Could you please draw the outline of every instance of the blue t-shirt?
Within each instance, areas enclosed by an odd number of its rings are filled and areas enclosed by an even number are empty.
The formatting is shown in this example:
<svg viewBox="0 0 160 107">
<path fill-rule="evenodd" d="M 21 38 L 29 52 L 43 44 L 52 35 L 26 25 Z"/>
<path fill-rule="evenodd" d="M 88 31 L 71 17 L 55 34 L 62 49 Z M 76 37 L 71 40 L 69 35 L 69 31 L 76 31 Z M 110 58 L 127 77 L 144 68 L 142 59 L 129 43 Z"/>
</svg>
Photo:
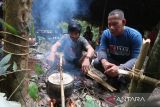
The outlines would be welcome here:
<svg viewBox="0 0 160 107">
<path fill-rule="evenodd" d="M 101 57 L 98 59 L 106 58 L 106 60 L 108 56 L 112 58 L 112 59 L 116 61 L 120 64 L 123 64 L 130 60 L 134 58 L 137 58 L 140 52 L 141 47 L 142 43 L 142 35 L 136 30 L 132 28 L 125 26 L 124 29 L 123 33 L 120 35 L 116 36 L 112 35 L 109 29 L 106 29 L 103 33 L 101 39 L 99 50 L 100 51 L 102 52 Z"/>
</svg>

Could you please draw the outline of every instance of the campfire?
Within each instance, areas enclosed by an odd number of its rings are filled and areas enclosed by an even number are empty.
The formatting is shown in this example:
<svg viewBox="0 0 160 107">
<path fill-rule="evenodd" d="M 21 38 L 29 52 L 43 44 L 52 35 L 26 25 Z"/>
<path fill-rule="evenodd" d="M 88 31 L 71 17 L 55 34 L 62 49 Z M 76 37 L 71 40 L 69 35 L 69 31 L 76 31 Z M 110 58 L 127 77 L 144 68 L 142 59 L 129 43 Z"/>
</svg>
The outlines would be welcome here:
<svg viewBox="0 0 160 107">
<path fill-rule="evenodd" d="M 58 70 L 53 70 L 51 74 L 51 70 L 49 74 L 48 71 L 43 76 L 39 78 L 40 90 L 40 95 L 41 99 L 39 103 L 40 106 L 44 106 L 47 105 L 51 107 L 61 107 L 62 102 L 61 95 L 61 80 L 59 79 L 63 79 L 64 97 L 64 103 L 66 107 L 87 107 L 87 105 L 97 105 L 97 107 L 105 107 L 109 105 L 115 105 L 108 101 L 106 100 L 106 96 L 110 96 L 110 92 L 107 87 L 109 86 L 107 85 L 104 86 L 99 84 L 98 82 L 103 83 L 102 80 L 105 76 L 103 73 L 99 72 L 93 68 L 91 70 L 92 72 L 88 74 L 88 76 L 81 72 L 76 69 L 74 69 L 71 71 L 69 71 L 73 74 L 71 75 L 62 69 L 62 60 L 60 61 L 59 59 L 59 65 L 57 69 Z M 62 74 L 63 78 L 62 76 L 61 78 L 60 70 L 62 70 L 61 72 L 63 72 Z M 95 82 L 95 78 L 99 80 L 98 81 L 96 80 Z M 55 53 L 58 55 L 59 55 L 59 53 Z M 61 65 L 60 63 L 61 61 Z M 44 81 L 45 79 L 45 83 Z"/>
</svg>

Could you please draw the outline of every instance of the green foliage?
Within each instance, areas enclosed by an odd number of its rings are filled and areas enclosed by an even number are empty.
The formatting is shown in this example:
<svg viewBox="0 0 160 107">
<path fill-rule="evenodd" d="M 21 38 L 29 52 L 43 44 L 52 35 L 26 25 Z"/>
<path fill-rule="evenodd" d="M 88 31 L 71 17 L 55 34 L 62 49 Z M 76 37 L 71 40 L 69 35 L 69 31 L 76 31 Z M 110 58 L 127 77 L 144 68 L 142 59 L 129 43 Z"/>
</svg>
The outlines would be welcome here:
<svg viewBox="0 0 160 107">
<path fill-rule="evenodd" d="M 32 20 L 30 24 L 29 25 L 29 35 L 32 37 L 36 37 L 35 30 L 35 28 L 33 20 Z"/>
<path fill-rule="evenodd" d="M 17 65 L 15 61 L 13 64 L 13 71 L 16 71 L 17 69 Z"/>
<path fill-rule="evenodd" d="M 0 23 L 11 33 L 16 34 L 14 35 L 18 35 L 21 34 L 17 31 L 19 30 L 17 30 L 12 26 L 4 21 L 4 20 L 0 18 Z"/>
<path fill-rule="evenodd" d="M 40 75 L 44 73 L 41 65 L 39 64 L 35 64 L 35 71 L 37 75 Z"/>
<path fill-rule="evenodd" d="M 0 62 L 0 67 L 1 67 L 7 64 L 11 58 L 11 54 L 9 54 L 5 56 Z"/>
<path fill-rule="evenodd" d="M 0 54 L 3 55 L 3 51 L 1 47 L 0 50 Z"/>
<path fill-rule="evenodd" d="M 32 25 L 31 28 L 31 35 L 35 37 L 35 30 L 34 23 L 30 24 Z"/>
<path fill-rule="evenodd" d="M 38 85 L 36 82 L 39 81 L 38 80 L 37 76 L 38 77 L 37 75 L 39 75 L 43 74 L 43 70 L 41 65 L 37 63 L 36 65 L 35 63 L 35 69 L 36 75 L 33 77 L 32 78 L 30 83 L 28 87 L 28 93 L 33 100 L 36 101 L 39 99 L 39 95 L 38 92 L 39 94 Z M 35 82 L 32 81 L 37 81 Z"/>
<path fill-rule="evenodd" d="M 97 41 L 96 40 L 99 35 L 99 28 L 94 26 L 92 28 L 92 32 L 94 36 L 93 37 L 93 41 Z"/>
<path fill-rule="evenodd" d="M 67 31 L 68 27 L 68 23 L 64 22 L 60 22 L 62 23 L 59 23 L 57 27 L 61 28 L 64 32 Z"/>
<path fill-rule="evenodd" d="M 11 58 L 11 54 L 9 54 L 5 56 L 0 62 L 0 75 L 4 74 L 7 70 L 9 68 L 10 64 L 7 63 L 9 62 Z"/>
<path fill-rule="evenodd" d="M 82 30 L 81 34 L 83 35 L 86 30 L 87 25 L 88 26 L 91 26 L 87 21 L 76 20 L 79 24 L 80 22 L 81 27 L 82 25 Z M 99 34 L 99 28 L 95 26 L 92 26 L 92 29 L 91 28 L 93 35 L 93 41 L 95 41 Z"/>
<path fill-rule="evenodd" d="M 38 85 L 34 82 L 30 82 L 28 88 L 28 92 L 31 98 L 33 98 L 33 100 L 36 100 L 34 101 L 38 100 L 39 97 L 38 92 Z"/>
<path fill-rule="evenodd" d="M 97 102 L 95 102 L 93 98 L 91 96 L 87 95 L 86 95 L 85 99 L 86 97 L 85 101 L 86 100 L 84 104 L 84 107 L 100 107 Z"/>
<path fill-rule="evenodd" d="M 8 65 L 0 66 L 0 75 L 4 74 L 7 70 L 9 68 L 10 64 L 6 64 Z"/>
<path fill-rule="evenodd" d="M 86 27 L 90 24 L 85 21 L 77 20 L 76 20 L 82 27 L 81 34 L 83 35 L 86 29 Z"/>
</svg>

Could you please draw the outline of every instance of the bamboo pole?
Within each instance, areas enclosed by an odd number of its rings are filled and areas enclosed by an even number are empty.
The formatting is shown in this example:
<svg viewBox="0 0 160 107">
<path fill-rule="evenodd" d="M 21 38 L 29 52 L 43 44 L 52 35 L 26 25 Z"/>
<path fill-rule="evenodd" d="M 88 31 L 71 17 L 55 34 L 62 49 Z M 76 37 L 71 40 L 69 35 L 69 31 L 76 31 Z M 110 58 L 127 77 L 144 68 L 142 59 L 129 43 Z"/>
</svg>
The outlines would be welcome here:
<svg viewBox="0 0 160 107">
<path fill-rule="evenodd" d="M 159 77 L 160 71 L 160 66 L 159 68 L 160 60 L 160 29 L 157 37 L 157 38 L 151 51 L 151 53 L 148 60 L 144 70 L 144 75 L 151 77 L 151 78 L 160 79 L 160 75 Z M 151 85 L 148 83 L 144 83 L 140 81 L 137 87 L 137 91 L 138 93 L 142 93 L 143 96 L 143 93 L 152 93 L 152 92 L 155 88 L 155 86 Z M 148 96 L 144 96 L 145 99 L 148 99 L 149 95 Z"/>
<path fill-rule="evenodd" d="M 160 86 L 160 80 L 143 75 L 135 74 L 134 75 L 131 71 L 129 74 L 130 79 L 131 78 L 134 78 L 135 80 L 139 80 L 144 83 L 147 83 L 151 85 L 156 87 L 159 86 Z"/>
<path fill-rule="evenodd" d="M 146 57 L 147 55 L 150 44 L 150 39 L 144 40 L 143 38 L 143 43 L 140 53 L 133 69 L 133 74 L 141 75 L 140 74 L 140 72 L 139 72 L 142 68 Z M 134 75 L 133 77 L 130 84 L 129 91 L 129 96 L 131 97 L 135 95 L 132 93 L 135 93 L 137 88 L 138 80 L 134 78 L 136 77 Z M 134 103 L 132 102 L 128 102 L 127 107 L 133 107 Z"/>
<path fill-rule="evenodd" d="M 142 74 L 141 76 L 139 73 L 135 73 L 134 71 L 128 71 L 119 69 L 118 72 L 119 70 L 119 74 L 127 75 L 129 78 L 133 79 L 133 78 L 138 81 L 140 81 L 144 83 L 147 83 L 151 85 L 156 87 L 159 86 L 160 86 L 160 80 L 146 76 Z"/>
<path fill-rule="evenodd" d="M 64 90 L 63 79 L 63 75 L 62 66 L 62 62 L 63 54 L 61 53 L 59 53 L 60 61 L 60 78 L 61 92 L 61 101 L 62 107 L 65 107 L 65 99 Z"/>
<path fill-rule="evenodd" d="M 134 73 L 139 73 L 140 69 L 141 70 L 145 60 L 145 58 L 147 55 L 150 44 L 150 39 L 144 40 L 143 38 L 143 44 L 141 50 L 141 51 L 137 60 L 135 64 L 135 67 L 133 69 Z M 131 81 L 130 85 L 129 92 L 130 93 L 136 92 L 136 88 L 137 88 L 138 81 L 133 78 Z"/>
</svg>

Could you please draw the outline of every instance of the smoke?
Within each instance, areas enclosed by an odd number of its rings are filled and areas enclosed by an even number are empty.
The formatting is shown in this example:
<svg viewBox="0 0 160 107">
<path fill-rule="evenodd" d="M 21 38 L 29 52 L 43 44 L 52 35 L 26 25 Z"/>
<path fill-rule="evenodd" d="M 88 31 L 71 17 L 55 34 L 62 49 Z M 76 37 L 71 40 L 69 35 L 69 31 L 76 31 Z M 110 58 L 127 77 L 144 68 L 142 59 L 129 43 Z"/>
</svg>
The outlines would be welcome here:
<svg viewBox="0 0 160 107">
<path fill-rule="evenodd" d="M 34 0 L 33 2 L 33 6 L 32 10 L 33 10 L 32 12 L 36 26 L 37 26 L 41 29 L 54 29 L 56 25 L 57 27 L 58 22 L 63 21 L 67 21 L 71 19 L 72 19 L 72 17 L 76 14 L 77 8 L 77 0 Z"/>
<path fill-rule="evenodd" d="M 34 19 L 35 29 L 38 30 L 52 30 L 55 36 L 53 37 L 58 37 L 59 34 L 60 36 L 59 30 L 57 34 L 57 25 L 61 22 L 68 22 L 77 17 L 78 16 L 82 17 L 84 16 L 88 16 L 89 14 L 89 5 L 92 0 L 35 0 L 33 1 L 32 14 Z M 72 52 L 71 54 L 72 51 L 69 51 L 69 53 L 66 47 L 65 51 L 68 53 L 66 54 L 64 51 L 65 55 L 69 54 L 67 55 L 70 55 L 65 57 L 70 57 L 67 59 L 73 60 L 75 56 Z M 46 38 L 47 38 L 54 43 L 57 39 L 52 38 L 52 39 L 49 38 L 50 37 L 46 35 L 48 34 L 44 34 Z M 70 46 L 72 42 L 68 41 L 66 41 L 67 43 L 67 47 L 68 45 Z M 72 65 L 67 65 L 66 63 L 66 67 L 73 68 Z M 74 44 L 73 46 L 75 46 Z M 62 46 L 63 48 L 63 45 Z"/>
<path fill-rule="evenodd" d="M 34 22 L 36 27 L 39 29 L 55 29 L 55 28 L 60 21 L 70 21 L 73 17 L 80 16 L 89 16 L 89 6 L 92 0 L 34 0 L 33 3 L 32 14 L 34 18 Z"/>
</svg>

